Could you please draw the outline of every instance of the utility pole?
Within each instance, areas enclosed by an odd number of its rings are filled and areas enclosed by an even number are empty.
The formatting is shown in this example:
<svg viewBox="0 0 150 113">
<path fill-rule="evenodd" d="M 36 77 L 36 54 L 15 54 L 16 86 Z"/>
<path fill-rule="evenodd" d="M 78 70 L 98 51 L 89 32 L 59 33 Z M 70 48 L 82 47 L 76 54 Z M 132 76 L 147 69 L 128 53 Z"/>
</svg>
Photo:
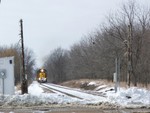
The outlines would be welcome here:
<svg viewBox="0 0 150 113">
<path fill-rule="evenodd" d="M 28 93 L 28 89 L 27 78 L 25 76 L 25 66 L 24 53 L 24 47 L 23 34 L 23 20 L 21 19 L 20 21 L 21 33 L 20 32 L 21 38 L 22 52 L 22 82 L 21 86 L 22 94 Z"/>
<path fill-rule="evenodd" d="M 131 79 L 130 81 L 131 77 L 131 73 L 132 69 L 131 60 L 132 55 L 131 48 L 131 25 L 128 25 L 128 43 L 126 44 L 128 44 L 127 48 L 128 46 L 127 51 L 128 55 L 127 56 L 127 81 L 128 87 L 130 87 L 130 83 Z"/>
<path fill-rule="evenodd" d="M 115 94 L 120 86 L 120 56 L 117 56 L 115 60 L 115 74 L 114 78 L 115 86 Z"/>
</svg>

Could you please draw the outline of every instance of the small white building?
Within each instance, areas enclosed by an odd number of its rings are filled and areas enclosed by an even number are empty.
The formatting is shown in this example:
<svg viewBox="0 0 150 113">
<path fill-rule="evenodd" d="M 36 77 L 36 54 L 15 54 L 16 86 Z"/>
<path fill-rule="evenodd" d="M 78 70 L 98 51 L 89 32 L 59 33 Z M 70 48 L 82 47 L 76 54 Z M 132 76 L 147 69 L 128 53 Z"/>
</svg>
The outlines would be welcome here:
<svg viewBox="0 0 150 113">
<path fill-rule="evenodd" d="M 0 94 L 4 94 L 4 95 L 8 94 L 9 95 L 13 95 L 15 91 L 14 86 L 14 57 L 2 57 L 4 58 L 0 58 Z"/>
</svg>

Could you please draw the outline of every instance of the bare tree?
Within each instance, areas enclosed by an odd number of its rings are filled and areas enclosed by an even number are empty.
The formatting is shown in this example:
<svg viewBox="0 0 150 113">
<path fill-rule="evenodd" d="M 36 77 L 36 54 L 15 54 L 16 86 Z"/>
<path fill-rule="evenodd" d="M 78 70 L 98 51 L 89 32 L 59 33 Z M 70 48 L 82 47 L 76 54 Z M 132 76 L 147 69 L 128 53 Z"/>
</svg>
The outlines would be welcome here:
<svg viewBox="0 0 150 113">
<path fill-rule="evenodd" d="M 105 30 L 108 35 L 110 35 L 108 41 L 109 41 L 111 45 L 116 46 L 116 51 L 117 49 L 121 51 L 117 51 L 120 53 L 125 50 L 120 48 L 122 48 L 122 42 L 129 43 L 127 38 L 129 34 L 128 29 L 128 24 L 131 28 L 131 43 L 132 43 L 130 48 L 131 50 L 131 61 L 132 75 L 131 77 L 134 84 L 136 86 L 138 81 L 142 79 L 139 79 L 142 73 L 140 73 L 141 69 L 146 66 L 139 67 L 141 64 L 141 62 L 140 62 L 143 55 L 142 56 L 142 51 L 145 47 L 144 45 L 146 37 L 147 32 L 149 29 L 149 21 L 150 17 L 148 15 L 150 14 L 148 9 L 143 11 L 141 7 L 137 7 L 139 6 L 134 2 L 129 1 L 128 3 L 123 5 L 121 12 L 117 13 L 118 14 L 117 16 L 108 18 L 109 26 L 110 27 L 104 27 Z M 125 51 L 124 53 L 126 53 Z M 128 67 L 127 68 L 128 70 Z"/>
<path fill-rule="evenodd" d="M 35 61 L 34 54 L 32 50 L 28 48 L 25 48 L 25 67 L 26 67 L 25 71 L 28 78 L 28 80 L 32 80 L 34 78 L 33 74 L 35 70 Z"/>
<path fill-rule="evenodd" d="M 6 46 L 4 47 L 0 47 L 0 57 L 5 57 L 14 56 L 14 60 L 15 66 L 14 64 L 15 68 L 14 66 L 15 80 L 15 84 L 22 82 L 20 81 L 21 79 L 21 71 L 22 67 L 21 62 L 21 55 L 20 46 L 19 48 L 18 44 L 14 44 L 16 45 L 11 45 L 10 47 Z M 30 49 L 26 49 L 25 54 L 25 58 L 26 64 L 25 62 L 26 68 L 26 74 L 28 74 L 29 78 L 31 77 L 33 72 L 35 61 L 34 56 L 31 50 Z"/>
<path fill-rule="evenodd" d="M 48 73 L 48 81 L 53 82 L 61 82 L 66 80 L 66 70 L 67 56 L 67 52 L 64 50 L 60 48 L 58 48 L 52 52 L 48 57 L 44 64 L 44 67 L 47 69 Z"/>
<path fill-rule="evenodd" d="M 131 48 L 130 46 L 131 52 L 131 80 L 134 84 L 136 86 L 138 82 L 142 82 L 144 79 L 147 80 L 146 78 L 149 72 L 146 61 L 147 61 L 149 55 L 147 53 L 147 48 L 149 48 L 148 42 L 149 24 L 150 21 L 149 10 L 142 10 L 142 8 L 137 5 L 134 1 L 129 1 L 125 4 L 123 4 L 122 8 L 114 16 L 110 15 L 108 18 L 107 24 L 102 26 L 100 30 L 97 30 L 95 34 L 89 35 L 83 40 L 81 40 L 79 44 L 74 44 L 71 49 L 70 54 L 70 71 L 69 75 L 73 74 L 72 75 L 72 77 L 77 78 L 82 78 L 86 77 L 91 78 L 106 78 L 110 80 L 112 78 L 112 74 L 114 70 L 114 62 L 116 57 L 120 57 L 121 59 L 121 80 L 123 81 L 127 81 L 127 76 L 128 64 L 127 59 L 129 38 L 128 40 L 128 37 L 130 33 L 131 39 Z M 129 33 L 128 26 L 132 27 L 131 28 L 131 32 Z M 146 70 L 146 72 L 144 71 L 142 70 Z M 145 73 L 144 75 L 142 74 Z"/>
<path fill-rule="evenodd" d="M 70 50 L 66 53 L 60 48 L 54 50 L 54 52 L 49 55 L 44 65 L 48 71 L 49 76 L 49 80 L 57 82 L 61 82 L 63 80 L 71 79 L 90 78 L 94 79 L 99 78 L 103 79 L 112 80 L 112 76 L 115 70 L 115 61 L 116 57 L 121 57 L 121 72 L 120 81 L 127 81 L 127 75 L 129 64 L 127 60 L 129 53 L 129 35 L 131 39 L 130 42 L 131 43 L 130 47 L 131 75 L 131 81 L 135 86 L 139 83 L 144 83 L 146 86 L 150 82 L 149 78 L 150 68 L 150 64 L 149 60 L 150 54 L 149 49 L 150 43 L 149 39 L 150 29 L 150 13 L 149 9 L 144 9 L 143 7 L 139 7 L 134 1 L 129 1 L 123 5 L 120 10 L 119 10 L 114 14 L 109 15 L 105 25 L 101 25 L 100 29 L 98 29 L 93 33 L 86 36 L 80 42 L 73 45 Z M 130 34 L 129 31 L 128 26 L 130 26 Z"/>
</svg>

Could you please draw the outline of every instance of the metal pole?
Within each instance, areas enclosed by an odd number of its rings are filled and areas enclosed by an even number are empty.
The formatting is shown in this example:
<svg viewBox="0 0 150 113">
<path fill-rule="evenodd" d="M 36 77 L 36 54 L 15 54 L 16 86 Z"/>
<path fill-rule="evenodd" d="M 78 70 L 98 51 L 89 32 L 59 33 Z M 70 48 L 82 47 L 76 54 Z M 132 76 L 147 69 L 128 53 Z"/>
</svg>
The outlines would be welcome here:
<svg viewBox="0 0 150 113">
<path fill-rule="evenodd" d="M 119 57 L 117 56 L 115 60 L 115 93 L 116 93 L 120 85 L 120 55 Z"/>
<path fill-rule="evenodd" d="M 127 74 L 127 83 L 129 88 L 130 86 L 131 72 L 131 27 L 132 26 L 128 25 L 129 32 L 128 39 L 128 44 L 127 42 L 128 46 L 128 50 L 127 48 L 128 53 L 127 60 L 127 71 L 128 69 Z"/>
<path fill-rule="evenodd" d="M 25 67 L 24 54 L 24 48 L 23 35 L 23 22 L 21 18 L 20 22 L 21 32 L 21 37 L 22 51 L 22 68 L 23 66 L 22 71 L 22 84 L 21 88 L 22 90 L 22 94 L 27 93 L 28 93 L 28 87 L 27 80 L 25 76 Z"/>
<path fill-rule="evenodd" d="M 115 94 L 117 91 L 117 89 L 118 85 L 117 87 L 118 83 L 117 85 L 118 81 L 118 58 L 116 58 L 115 61 Z"/>
<path fill-rule="evenodd" d="M 2 84 L 3 86 L 2 93 L 4 96 L 4 78 L 2 78 Z"/>
<path fill-rule="evenodd" d="M 119 56 L 117 64 L 117 66 L 118 70 L 117 68 L 118 74 L 118 79 L 117 77 L 118 81 L 118 88 L 120 91 L 120 56 Z"/>
</svg>

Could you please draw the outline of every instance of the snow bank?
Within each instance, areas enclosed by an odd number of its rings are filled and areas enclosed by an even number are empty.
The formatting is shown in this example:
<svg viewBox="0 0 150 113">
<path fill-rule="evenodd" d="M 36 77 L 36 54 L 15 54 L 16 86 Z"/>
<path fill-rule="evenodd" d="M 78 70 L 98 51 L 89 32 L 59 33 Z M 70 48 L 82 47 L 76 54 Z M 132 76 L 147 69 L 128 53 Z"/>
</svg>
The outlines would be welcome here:
<svg viewBox="0 0 150 113">
<path fill-rule="evenodd" d="M 54 93 L 44 93 L 43 89 L 39 86 L 39 83 L 35 82 L 33 82 L 28 88 L 28 93 L 30 94 L 19 95 L 21 94 L 17 93 L 22 91 L 18 91 L 17 90 L 16 95 L 11 95 L 13 96 L 7 95 L 0 95 L 0 106 L 4 107 L 7 106 L 24 106 L 28 107 L 33 106 L 40 106 L 38 105 L 42 106 L 54 104 L 63 104 L 74 103 L 74 102 L 78 103 L 82 103 L 84 102 L 75 98 L 72 98 L 68 96 Z"/>
<path fill-rule="evenodd" d="M 96 85 L 96 82 L 91 82 L 89 83 L 87 84 L 89 85 Z"/>
<path fill-rule="evenodd" d="M 29 94 L 20 95 L 20 92 L 22 91 L 16 91 L 16 94 L 14 95 L 0 95 L 0 105 L 1 107 L 16 106 L 24 106 L 28 107 L 35 106 L 42 106 L 56 104 L 60 104 L 87 105 L 98 105 L 98 106 L 102 105 L 106 106 L 106 104 L 110 106 L 118 106 L 130 108 L 148 107 L 150 106 L 150 91 L 143 89 L 141 89 L 134 87 L 127 89 L 120 88 L 120 90 L 116 93 L 112 90 L 108 90 L 110 91 L 106 90 L 111 88 L 109 87 L 105 88 L 105 86 L 104 85 L 98 88 L 98 89 L 102 89 L 97 91 L 97 93 L 103 94 L 104 93 L 106 94 L 105 97 L 99 96 L 90 95 L 80 92 L 80 94 L 78 92 L 77 95 L 80 95 L 81 95 L 83 99 L 79 99 L 74 97 L 68 96 L 64 94 L 58 93 L 45 93 L 38 82 L 33 82 L 28 88 Z M 72 91 L 74 95 L 75 92 Z M 96 84 L 94 83 L 89 83 L 92 84 Z M 68 91 L 70 90 L 66 90 L 66 92 Z"/>
<path fill-rule="evenodd" d="M 107 85 L 102 85 L 100 86 L 99 86 L 94 90 L 99 91 L 100 90 L 101 92 L 101 89 L 107 88 Z"/>
<path fill-rule="evenodd" d="M 44 92 L 42 88 L 38 86 L 40 85 L 35 81 L 33 81 L 33 82 L 28 88 L 28 92 L 29 94 L 37 96 Z"/>
<path fill-rule="evenodd" d="M 130 106 L 130 108 L 139 107 L 149 107 L 150 105 L 150 91 L 144 89 L 140 89 L 136 87 L 132 87 L 127 89 L 120 88 L 120 90 L 116 93 L 112 92 L 108 92 L 107 95 L 111 102 L 114 103 L 121 105 L 121 106 L 129 108 Z"/>
</svg>

